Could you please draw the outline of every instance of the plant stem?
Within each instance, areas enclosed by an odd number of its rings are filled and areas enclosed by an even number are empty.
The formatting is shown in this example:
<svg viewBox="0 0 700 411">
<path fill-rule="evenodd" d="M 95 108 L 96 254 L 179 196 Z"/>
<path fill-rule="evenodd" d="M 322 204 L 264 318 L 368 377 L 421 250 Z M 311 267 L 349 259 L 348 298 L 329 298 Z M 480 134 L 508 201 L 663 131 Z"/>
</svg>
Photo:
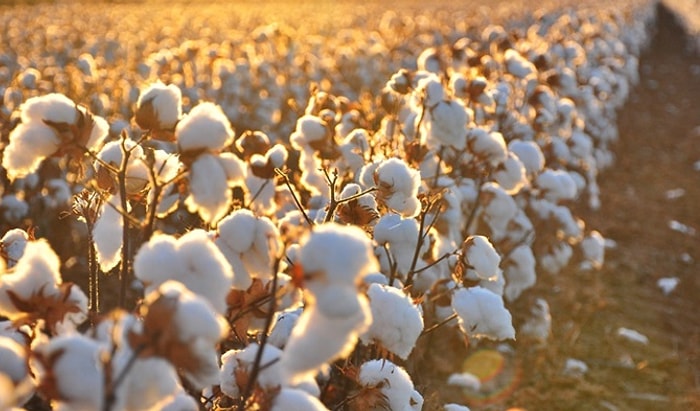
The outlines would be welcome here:
<svg viewBox="0 0 700 411">
<path fill-rule="evenodd" d="M 444 319 L 440 322 L 422 331 L 419 337 L 422 337 L 429 334 L 433 332 L 439 328 L 445 325 L 456 318 L 458 314 L 454 313 L 448 317 Z"/>
<path fill-rule="evenodd" d="M 126 186 L 126 170 L 131 151 L 126 148 L 126 134 L 122 134 L 121 146 L 122 156 L 122 161 L 117 175 L 118 179 L 120 200 L 120 206 L 122 211 L 123 225 L 122 238 L 121 261 L 119 275 L 120 286 L 118 300 L 118 307 L 125 308 L 126 293 L 127 289 L 129 268 L 129 257 L 130 253 L 129 246 L 129 220 L 126 216 L 128 215 L 128 204 Z"/>
<path fill-rule="evenodd" d="M 284 179 L 286 185 L 290 191 L 297 207 L 300 211 L 305 219 L 310 228 L 314 227 L 313 221 L 311 220 L 301 204 L 294 191 L 288 176 L 285 172 L 275 167 L 275 173 Z"/>
</svg>

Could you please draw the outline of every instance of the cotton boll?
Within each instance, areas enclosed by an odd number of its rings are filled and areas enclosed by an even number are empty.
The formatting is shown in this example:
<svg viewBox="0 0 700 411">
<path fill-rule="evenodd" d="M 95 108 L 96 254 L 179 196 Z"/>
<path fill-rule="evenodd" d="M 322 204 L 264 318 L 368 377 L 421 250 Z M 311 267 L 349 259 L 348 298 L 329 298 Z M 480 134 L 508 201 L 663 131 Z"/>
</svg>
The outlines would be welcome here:
<svg viewBox="0 0 700 411">
<path fill-rule="evenodd" d="M 503 264 L 506 283 L 504 291 L 504 295 L 507 301 L 511 302 L 517 299 L 523 291 L 533 286 L 536 281 L 536 270 L 535 272 L 536 262 L 535 257 L 530 246 L 522 244 L 511 251 Z"/>
<path fill-rule="evenodd" d="M 301 310 L 297 309 L 280 312 L 276 313 L 276 318 L 267 340 L 268 343 L 281 349 L 286 345 L 293 329 L 296 325 L 301 314 Z"/>
<path fill-rule="evenodd" d="M 487 182 L 481 188 L 481 203 L 483 207 L 483 218 L 491 230 L 491 237 L 494 241 L 498 241 L 505 236 L 508 230 L 509 222 L 517 216 L 519 208 L 512 197 L 501 187 L 497 183 Z"/>
<path fill-rule="evenodd" d="M 474 128 L 469 131 L 468 138 L 468 144 L 471 152 L 481 159 L 489 164 L 493 167 L 497 166 L 505 161 L 508 153 L 503 135 L 499 132 L 490 132 L 481 128 Z"/>
<path fill-rule="evenodd" d="M 423 398 L 414 389 L 413 383 L 408 373 L 402 368 L 387 360 L 372 360 L 363 364 L 360 368 L 358 379 L 359 384 L 365 388 L 373 388 L 377 389 L 385 396 L 388 409 L 405 411 L 422 410 Z"/>
<path fill-rule="evenodd" d="M 51 127 L 39 122 L 33 122 L 31 123 L 20 123 L 10 134 L 9 139 L 10 141 L 3 151 L 2 166 L 7 172 L 8 178 L 11 180 L 25 176 L 37 170 L 42 161 L 53 154 L 59 149 L 60 141 L 56 133 Z"/>
<path fill-rule="evenodd" d="M 155 357 L 135 360 L 117 392 L 118 398 L 123 402 L 123 406 L 128 410 L 141 409 L 153 409 L 165 397 L 173 395 L 182 390 L 177 372 L 171 363 L 164 359 Z M 130 358 L 135 355 L 130 349 L 121 350 L 112 361 L 113 375 L 119 375 L 124 369 Z"/>
<path fill-rule="evenodd" d="M 128 139 L 123 142 L 124 148 L 130 152 L 126 166 L 126 193 L 131 195 L 140 193 L 147 185 L 150 177 L 148 169 L 145 163 L 145 154 L 143 148 L 132 140 Z M 122 141 L 111 141 L 105 145 L 98 154 L 99 161 L 95 163 L 98 186 L 104 190 L 112 192 L 116 192 L 118 187 L 117 177 L 104 167 L 102 163 L 109 164 L 118 170 L 121 167 L 124 155 L 122 147 Z"/>
<path fill-rule="evenodd" d="M 583 255 L 584 260 L 581 264 L 581 268 L 585 270 L 595 269 L 597 270 L 601 268 L 604 262 L 605 246 L 605 240 L 601 234 L 597 231 L 593 230 L 582 240 L 580 245 Z"/>
<path fill-rule="evenodd" d="M 396 214 L 388 213 L 381 217 L 375 226 L 374 237 L 375 241 L 381 245 L 389 244 L 390 252 L 393 258 L 396 263 L 399 274 L 404 275 L 408 274 L 417 245 L 419 232 L 419 224 L 415 219 L 411 218 L 404 219 Z M 428 242 L 424 242 L 424 248 L 418 252 L 420 253 L 427 251 Z"/>
<path fill-rule="evenodd" d="M 172 130 L 182 115 L 182 95 L 180 89 L 176 86 L 172 84 L 167 86 L 159 81 L 148 86 L 141 94 L 136 104 L 135 119 L 136 123 L 143 129 L 148 130 Z"/>
<path fill-rule="evenodd" d="M 495 280 L 499 274 L 499 265 L 501 261 L 501 257 L 487 238 L 483 236 L 477 235 L 468 237 L 463 244 L 462 250 L 465 263 L 472 267 L 467 271 L 467 275 L 474 274 L 477 278 L 487 280 Z"/>
<path fill-rule="evenodd" d="M 203 230 L 192 230 L 177 240 L 167 235 L 156 235 L 140 248 L 134 259 L 134 275 L 146 284 L 146 292 L 150 293 L 167 281 L 171 279 L 181 282 L 193 292 L 207 299 L 210 304 L 220 313 L 226 312 L 226 297 L 233 281 L 233 273 L 225 258 Z"/>
<path fill-rule="evenodd" d="M 535 303 L 531 311 L 532 315 L 523 325 L 519 331 L 522 336 L 533 340 L 541 344 L 545 344 L 551 333 L 551 317 L 548 303 L 544 299 L 538 298 Z"/>
<path fill-rule="evenodd" d="M 450 385 L 468 389 L 470 390 L 477 391 L 481 388 L 481 383 L 480 379 L 476 375 L 466 372 L 462 373 L 458 373 L 452 374 L 448 377 L 447 384 Z"/>
<path fill-rule="evenodd" d="M 299 118 L 297 121 L 295 130 L 290 137 L 290 142 L 295 149 L 302 150 L 304 146 L 309 147 L 313 144 L 315 146 L 327 138 L 328 134 L 328 130 L 325 123 L 319 118 L 315 116 L 307 114 Z"/>
<path fill-rule="evenodd" d="M 518 78 L 522 79 L 537 71 L 536 67 L 519 53 L 513 49 L 509 49 L 505 51 L 505 56 L 506 68 L 509 73 Z"/>
<path fill-rule="evenodd" d="M 32 123 L 42 123 L 46 121 L 57 123 L 75 124 L 78 118 L 78 113 L 76 104 L 70 99 L 62 94 L 56 93 L 53 93 L 42 96 L 29 98 L 21 107 L 21 119 L 23 124 Z"/>
<path fill-rule="evenodd" d="M 539 256 L 539 263 L 545 270 L 551 274 L 558 274 L 568 263 L 573 254 L 573 249 L 568 243 L 560 242 L 551 247 L 547 253 Z"/>
<path fill-rule="evenodd" d="M 0 374 L 3 374 L 9 377 L 13 385 L 17 386 L 27 379 L 30 378 L 29 369 L 27 365 L 26 351 L 25 347 L 12 339 L 4 336 L 0 336 Z"/>
<path fill-rule="evenodd" d="M 198 389 L 219 383 L 219 373 L 218 356 L 215 347 L 228 331 L 227 323 L 215 310 L 209 302 L 201 297 L 192 293 L 183 284 L 173 281 L 166 281 L 157 290 L 147 295 L 140 309 L 144 319 L 142 329 L 137 333 L 129 334 L 130 343 L 146 344 L 148 350 L 152 355 L 165 358 L 183 373 L 188 382 Z M 173 319 L 164 323 L 163 317 Z"/>
<path fill-rule="evenodd" d="M 315 397 L 304 391 L 299 389 L 289 388 L 283 388 L 275 397 L 272 403 L 271 411 L 327 411 L 328 409 L 324 406 L 322 402 Z"/>
<path fill-rule="evenodd" d="M 572 177 L 565 171 L 548 169 L 538 175 L 535 181 L 536 186 L 540 189 L 544 198 L 555 203 L 564 200 L 569 200 L 574 199 L 577 193 L 576 184 Z"/>
<path fill-rule="evenodd" d="M 493 174 L 494 178 L 499 185 L 505 190 L 507 194 L 516 195 L 522 188 L 528 184 L 525 167 L 516 155 L 511 152 L 508 152 L 508 156 L 505 161 L 501 164 Z"/>
<path fill-rule="evenodd" d="M 55 337 L 48 342 L 37 347 L 34 351 L 36 359 L 34 363 L 38 371 L 39 391 L 51 395 L 59 408 L 80 410 L 97 409 L 102 409 L 104 398 L 104 377 L 101 357 L 107 354 L 100 343 L 78 334 L 73 335 Z"/>
<path fill-rule="evenodd" d="M 544 156 L 539 146 L 535 142 L 518 140 L 511 140 L 507 148 L 514 154 L 515 154 L 522 163 L 525 168 L 527 175 L 532 176 L 537 174 L 544 169 L 545 161 Z"/>
<path fill-rule="evenodd" d="M 344 226 L 333 223 L 328 223 L 316 228 L 301 244 L 300 255 L 300 261 L 309 290 L 313 292 L 314 284 L 332 284 L 352 286 L 360 283 L 363 276 L 368 273 L 378 271 L 378 265 L 373 253 L 370 240 L 362 229 L 354 226 Z"/>
<path fill-rule="evenodd" d="M 370 309 L 366 297 L 358 296 L 359 309 L 353 315 L 337 318 L 329 318 L 313 306 L 308 308 L 303 312 L 294 328 L 281 357 L 280 367 L 284 381 L 294 384 L 315 374 L 325 363 L 348 356 L 356 345 L 359 335 L 366 331 L 372 322 Z"/>
<path fill-rule="evenodd" d="M 391 158 L 380 163 L 374 174 L 374 179 L 378 189 L 377 194 L 377 200 L 398 213 L 405 217 L 413 217 L 419 214 L 421 209 L 421 205 L 417 198 L 418 190 L 421 183 L 421 178 L 419 173 L 415 170 L 411 168 L 401 159 L 395 158 Z"/>
<path fill-rule="evenodd" d="M 15 305 L 13 300 L 26 301 L 37 295 L 42 295 L 48 298 L 59 293 L 57 285 L 62 283 L 60 275 L 60 260 L 47 241 L 42 238 L 36 241 L 28 242 L 23 255 L 14 268 L 14 272 L 5 274 L 1 277 L 0 286 L 0 315 L 8 317 L 11 321 L 23 315 L 23 310 Z M 8 292 L 14 293 L 11 299 Z"/>
<path fill-rule="evenodd" d="M 426 130 L 425 143 L 431 149 L 438 149 L 443 146 L 450 146 L 458 150 L 463 150 L 466 145 L 467 127 L 472 117 L 467 109 L 460 101 L 441 101 L 435 105 L 428 107 L 426 116 L 423 124 Z"/>
<path fill-rule="evenodd" d="M 121 201 L 118 195 L 112 195 L 107 198 L 100 207 L 99 215 L 95 223 L 92 234 L 95 246 L 96 256 L 99 263 L 101 271 L 107 273 L 113 269 L 121 260 L 123 221 L 123 217 L 119 211 L 121 208 Z"/>
<path fill-rule="evenodd" d="M 467 289 L 461 288 L 454 293 L 452 299 L 452 307 L 459 317 L 459 324 L 461 331 L 471 338 L 480 339 L 484 338 L 495 340 L 515 339 L 515 335 L 511 315 L 504 306 L 503 300 L 499 295 L 480 287 L 473 287 Z"/>
<path fill-rule="evenodd" d="M 214 104 L 209 102 L 203 102 L 194 107 L 186 116 L 179 121 L 175 129 L 175 134 L 180 152 L 190 151 L 207 150 L 218 151 L 233 142 L 234 134 L 229 121 L 220 106 Z"/>
<path fill-rule="evenodd" d="M 228 212 L 232 199 L 232 195 L 228 187 L 228 177 L 217 156 L 209 154 L 204 154 L 197 157 L 190 170 L 189 181 L 190 193 L 185 202 L 187 207 L 190 212 L 197 212 L 204 221 L 211 224 L 215 223 L 219 220 Z"/>
<path fill-rule="evenodd" d="M 200 404 L 191 396 L 183 390 L 181 390 L 176 393 L 163 398 L 151 407 L 148 411 L 198 411 Z"/>
<path fill-rule="evenodd" d="M 226 152 L 227 153 L 220 153 L 217 158 L 226 175 L 229 187 L 233 187 L 238 185 L 242 185 L 246 178 L 247 173 L 245 163 L 234 154 Z"/>
<path fill-rule="evenodd" d="M 5 221 L 11 224 L 20 224 L 22 220 L 26 217 L 29 211 L 29 205 L 18 195 L 9 194 L 4 196 L 0 200 L 0 214 Z"/>
<path fill-rule="evenodd" d="M 27 232 L 19 228 L 15 228 L 6 232 L 0 240 L 0 256 L 4 258 L 6 262 L 7 268 L 11 268 L 15 266 L 23 254 L 29 239 Z"/>
<path fill-rule="evenodd" d="M 365 344 L 369 344 L 373 341 L 379 342 L 381 346 L 405 360 L 413 349 L 417 340 L 423 329 L 423 320 L 421 311 L 404 292 L 393 287 L 371 284 L 367 292 L 371 309 L 373 321 L 369 330 L 360 337 Z"/>
</svg>

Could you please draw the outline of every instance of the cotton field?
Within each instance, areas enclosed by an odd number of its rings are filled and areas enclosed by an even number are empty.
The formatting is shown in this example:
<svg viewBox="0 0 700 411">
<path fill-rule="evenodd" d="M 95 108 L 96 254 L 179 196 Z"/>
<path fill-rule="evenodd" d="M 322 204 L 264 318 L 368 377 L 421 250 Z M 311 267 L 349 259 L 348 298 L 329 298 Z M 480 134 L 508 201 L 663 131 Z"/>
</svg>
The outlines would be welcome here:
<svg viewBox="0 0 700 411">
<path fill-rule="evenodd" d="M 600 209 L 599 171 L 615 165 L 611 147 L 618 137 L 617 114 L 640 79 L 639 56 L 648 45 L 656 10 L 652 1 L 593 7 L 494 3 L 489 8 L 468 3 L 422 9 L 416 2 L 389 10 L 377 4 L 217 5 L 51 4 L 0 8 L 0 94 L 3 104 L 0 110 L 0 409 L 123 410 L 464 410 L 473 404 L 444 404 L 426 381 L 475 387 L 488 383 L 471 374 L 442 375 L 430 364 L 437 355 L 436 334 L 469 352 L 492 343 L 545 345 L 551 330 L 550 306 L 538 297 L 530 321 L 516 328 L 512 304 L 542 276 L 555 276 L 567 267 L 593 272 L 604 265 L 606 238 L 575 213 L 578 208 Z M 578 363 L 571 362 L 572 373 L 586 373 Z"/>
</svg>

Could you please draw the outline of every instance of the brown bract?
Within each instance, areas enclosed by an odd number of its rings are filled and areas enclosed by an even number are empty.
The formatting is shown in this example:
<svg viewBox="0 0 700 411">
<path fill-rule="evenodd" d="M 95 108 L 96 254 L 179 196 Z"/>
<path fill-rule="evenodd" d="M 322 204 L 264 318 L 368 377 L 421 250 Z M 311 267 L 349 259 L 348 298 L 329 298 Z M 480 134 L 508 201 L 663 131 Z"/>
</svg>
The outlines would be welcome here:
<svg viewBox="0 0 700 411">
<path fill-rule="evenodd" d="M 13 305 L 24 314 L 13 320 L 13 325 L 18 328 L 23 325 L 34 325 L 38 319 L 44 319 L 51 334 L 55 334 L 57 324 L 61 322 L 68 313 L 77 313 L 81 311 L 80 307 L 74 302 L 69 300 L 71 289 L 74 283 L 63 283 L 58 286 L 59 290 L 58 293 L 51 295 L 45 295 L 45 290 L 46 284 L 28 298 L 24 299 L 11 290 L 5 291 Z"/>
</svg>

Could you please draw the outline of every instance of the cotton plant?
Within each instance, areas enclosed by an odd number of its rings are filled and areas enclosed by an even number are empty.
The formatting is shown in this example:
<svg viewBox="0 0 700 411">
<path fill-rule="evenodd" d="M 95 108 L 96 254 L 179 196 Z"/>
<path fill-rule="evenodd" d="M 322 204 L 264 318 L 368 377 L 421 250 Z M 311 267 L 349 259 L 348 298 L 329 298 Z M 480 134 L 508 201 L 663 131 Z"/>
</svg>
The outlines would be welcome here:
<svg viewBox="0 0 700 411">
<path fill-rule="evenodd" d="M 100 117 L 92 115 L 86 108 L 77 104 L 64 95 L 55 92 L 44 96 L 32 97 L 20 106 L 20 115 L 21 123 L 10 132 L 10 144 L 3 150 L 2 167 L 7 171 L 10 181 L 36 171 L 45 158 L 66 156 L 76 160 L 82 159 L 84 151 L 97 151 L 107 135 L 109 127 L 107 121 Z"/>
<path fill-rule="evenodd" d="M 134 115 L 134 119 L 141 129 L 153 131 L 155 138 L 170 140 L 176 125 L 182 116 L 182 93 L 179 87 L 173 84 L 166 85 L 159 81 L 149 85 L 141 92 L 137 101 Z"/>
<path fill-rule="evenodd" d="M 377 194 L 377 199 L 379 203 L 405 217 L 415 217 L 421 212 L 421 204 L 417 197 L 421 182 L 419 173 L 415 170 L 409 167 L 403 160 L 396 158 L 391 158 L 380 163 L 374 171 L 374 180 L 378 189 Z"/>
<path fill-rule="evenodd" d="M 288 340 L 280 360 L 281 370 L 286 379 L 293 382 L 319 370 L 327 362 L 348 356 L 356 344 L 360 335 L 367 330 L 371 323 L 371 311 L 366 297 L 360 293 L 358 288 L 363 275 L 377 270 L 378 266 L 372 251 L 371 243 L 365 232 L 355 226 L 342 226 L 329 222 L 314 230 L 301 245 L 299 258 L 296 269 L 307 292 L 307 304 Z"/>
</svg>

